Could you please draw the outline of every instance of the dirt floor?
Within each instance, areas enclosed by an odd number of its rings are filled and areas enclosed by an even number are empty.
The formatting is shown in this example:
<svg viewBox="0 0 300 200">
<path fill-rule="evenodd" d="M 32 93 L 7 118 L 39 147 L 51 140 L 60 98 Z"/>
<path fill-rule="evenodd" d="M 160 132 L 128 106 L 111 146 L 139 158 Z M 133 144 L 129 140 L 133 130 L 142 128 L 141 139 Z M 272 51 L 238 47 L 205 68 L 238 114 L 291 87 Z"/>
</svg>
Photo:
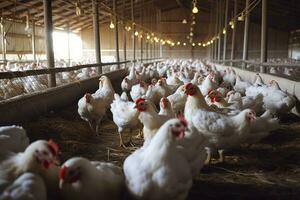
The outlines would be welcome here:
<svg viewBox="0 0 300 200">
<path fill-rule="evenodd" d="M 212 164 L 203 168 L 200 175 L 195 181 L 188 199 L 249 199 L 266 199 L 277 200 L 286 199 L 290 200 L 295 199 L 300 199 L 300 119 L 294 116 L 290 115 L 281 121 L 283 121 L 280 129 L 275 132 L 259 144 L 226 153 L 226 163 Z M 94 160 L 109 161 L 121 166 L 124 160 L 134 149 L 125 150 L 119 147 L 119 137 L 116 131 L 116 127 L 112 121 L 107 119 L 102 123 L 101 132 L 98 136 L 90 130 L 89 125 L 78 116 L 76 107 L 71 107 L 61 111 L 52 112 L 47 115 L 28 123 L 23 124 L 31 140 L 44 139 L 52 138 L 58 143 L 61 148 L 61 158 L 62 162 L 71 157 L 76 156 L 82 156 Z M 142 144 L 141 140 L 134 139 L 134 143 L 138 146 Z M 124 134 L 125 141 L 129 141 L 129 133 Z"/>
</svg>

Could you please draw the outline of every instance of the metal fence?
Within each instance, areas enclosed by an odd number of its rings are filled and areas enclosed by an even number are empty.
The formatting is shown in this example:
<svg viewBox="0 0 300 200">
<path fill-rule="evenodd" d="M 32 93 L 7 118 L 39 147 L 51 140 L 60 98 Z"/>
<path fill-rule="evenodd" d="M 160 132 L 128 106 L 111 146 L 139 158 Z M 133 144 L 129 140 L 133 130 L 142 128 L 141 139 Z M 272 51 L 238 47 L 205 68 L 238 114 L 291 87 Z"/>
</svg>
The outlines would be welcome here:
<svg viewBox="0 0 300 200">
<path fill-rule="evenodd" d="M 212 60 L 212 62 L 225 65 L 226 66 L 231 66 L 254 72 L 261 73 L 265 73 L 289 79 L 295 81 L 300 81 L 300 63 L 277 63 L 267 62 L 263 63 L 249 60 Z"/>
<path fill-rule="evenodd" d="M 99 76 L 98 69 L 101 68 L 103 73 L 105 73 L 128 67 L 130 63 L 135 63 L 140 62 L 145 64 L 154 62 L 158 62 L 162 60 L 161 58 L 153 58 L 151 59 L 135 60 L 131 60 L 119 62 L 115 62 L 95 64 L 90 64 L 80 65 L 69 67 L 60 67 L 48 69 L 40 69 L 20 71 L 12 71 L 0 72 L 0 101 L 10 99 L 18 96 L 32 93 L 38 91 L 44 90 L 49 88 L 49 84 L 48 78 L 51 74 L 55 74 L 55 77 L 57 85 L 58 86 L 91 78 L 97 76 Z"/>
</svg>

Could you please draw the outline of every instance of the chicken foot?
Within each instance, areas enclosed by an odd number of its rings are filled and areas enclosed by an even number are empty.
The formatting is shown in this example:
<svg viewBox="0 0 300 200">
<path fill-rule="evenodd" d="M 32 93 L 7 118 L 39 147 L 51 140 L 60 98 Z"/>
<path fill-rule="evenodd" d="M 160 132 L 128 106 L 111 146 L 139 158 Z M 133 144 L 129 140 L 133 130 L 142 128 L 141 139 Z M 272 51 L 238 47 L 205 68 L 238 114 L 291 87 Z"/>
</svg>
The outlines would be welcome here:
<svg viewBox="0 0 300 200">
<path fill-rule="evenodd" d="M 205 165 L 209 165 L 211 162 L 211 157 L 212 159 L 211 153 L 211 149 L 207 147 L 204 149 L 206 149 L 207 157 L 205 161 Z"/>
<path fill-rule="evenodd" d="M 219 163 L 223 163 L 225 160 L 224 151 L 225 150 L 221 149 L 219 150 L 218 151 L 219 157 L 218 161 Z"/>
</svg>

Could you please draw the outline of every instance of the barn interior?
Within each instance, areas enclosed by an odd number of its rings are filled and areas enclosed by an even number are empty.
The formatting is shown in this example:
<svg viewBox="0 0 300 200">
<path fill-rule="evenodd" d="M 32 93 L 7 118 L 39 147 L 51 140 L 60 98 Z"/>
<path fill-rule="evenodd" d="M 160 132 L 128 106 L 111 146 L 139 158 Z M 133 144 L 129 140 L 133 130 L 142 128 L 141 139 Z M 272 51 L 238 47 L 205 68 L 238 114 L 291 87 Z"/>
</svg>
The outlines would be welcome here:
<svg viewBox="0 0 300 200">
<path fill-rule="evenodd" d="M 145 137 L 136 137 L 145 126 L 141 121 L 141 127 L 129 129 L 121 133 L 118 125 L 115 121 L 116 113 L 111 110 L 113 101 L 109 99 L 109 107 L 103 108 L 105 113 L 98 125 L 85 121 L 79 111 L 79 101 L 88 94 L 92 94 L 101 89 L 101 77 L 108 77 L 114 91 L 121 96 L 123 92 L 127 93 L 127 101 L 137 105 L 136 99 L 131 93 L 134 85 L 147 85 L 149 91 L 163 80 L 172 88 L 170 94 L 159 96 L 169 98 L 181 86 L 191 83 L 199 72 L 203 78 L 198 85 L 204 97 L 210 97 L 210 91 L 222 87 L 228 90 L 223 97 L 228 105 L 221 108 L 216 104 L 212 106 L 214 112 L 227 116 L 233 104 L 226 99 L 229 89 L 239 93 L 238 88 L 243 87 L 241 98 L 248 98 L 247 89 L 256 89 L 256 97 L 262 95 L 262 112 L 256 112 L 257 119 L 261 119 L 268 110 L 269 103 L 278 107 L 270 113 L 270 120 L 276 120 L 276 125 L 263 124 L 260 132 L 267 132 L 264 138 L 252 144 L 239 142 L 238 147 L 224 149 L 226 161 L 218 162 L 219 152 L 214 150 L 212 161 L 202 167 L 198 174 L 192 178 L 193 182 L 183 199 L 298 199 L 300 194 L 300 159 L 300 114 L 300 1 L 296 0 L 53 0 L 0 0 L 0 145 L 5 147 L 6 138 L 1 142 L 1 136 L 6 134 L 3 128 L 15 125 L 23 127 L 30 142 L 53 139 L 60 149 L 59 159 L 61 165 L 73 157 L 83 157 L 92 161 L 110 162 L 124 171 L 124 161 L 144 146 Z M 151 192 L 141 197 L 134 196 L 128 184 L 120 199 L 151 199 Z M 18 199 L 8 187 L 1 187 L 2 176 L 0 171 L 0 198 Z M 204 96 L 202 83 L 212 74 L 219 86 L 208 86 Z M 45 199 L 69 199 L 50 192 L 46 186 L 48 192 Z M 131 81 L 130 88 L 123 88 L 124 79 Z M 145 91 L 139 98 L 151 99 Z M 157 199 L 173 199 L 173 197 L 161 195 Z M 173 78 L 179 81 L 174 85 L 168 84 Z M 128 180 L 127 174 L 122 172 L 126 185 Z M 0 162 L 5 162 L 0 152 Z M 185 110 L 179 110 L 187 118 Z M 120 146 L 122 134 L 124 143 Z M 155 109 L 161 108 L 158 102 Z M 185 75 L 185 69 L 190 77 Z"/>
</svg>

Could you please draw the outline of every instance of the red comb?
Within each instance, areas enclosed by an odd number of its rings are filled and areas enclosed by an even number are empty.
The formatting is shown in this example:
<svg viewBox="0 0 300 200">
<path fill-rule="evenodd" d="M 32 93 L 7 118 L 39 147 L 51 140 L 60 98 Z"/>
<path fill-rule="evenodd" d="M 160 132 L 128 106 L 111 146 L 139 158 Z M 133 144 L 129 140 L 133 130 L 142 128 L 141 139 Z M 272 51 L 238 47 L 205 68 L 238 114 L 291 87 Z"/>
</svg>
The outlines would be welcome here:
<svg viewBox="0 0 300 200">
<path fill-rule="evenodd" d="M 177 116 L 177 117 L 183 126 L 187 127 L 188 125 L 188 123 L 185 118 L 183 114 L 181 113 L 180 112 Z"/>
<path fill-rule="evenodd" d="M 143 98 L 138 98 L 135 102 L 135 104 L 138 104 L 142 102 L 145 102 L 145 99 Z"/>
<path fill-rule="evenodd" d="M 57 144 L 51 139 L 49 140 L 48 141 L 48 146 L 51 152 L 54 156 L 57 156 L 59 151 L 59 148 Z"/>
<path fill-rule="evenodd" d="M 92 96 L 90 93 L 86 93 L 85 96 L 86 101 L 88 104 L 91 100 Z"/>
<path fill-rule="evenodd" d="M 185 86 L 186 89 L 191 89 L 193 86 L 193 84 L 191 83 L 187 83 Z"/>
<path fill-rule="evenodd" d="M 68 167 L 64 166 L 60 168 L 59 173 L 59 177 L 60 179 L 64 179 L 65 177 L 66 172 L 68 169 Z"/>
</svg>

